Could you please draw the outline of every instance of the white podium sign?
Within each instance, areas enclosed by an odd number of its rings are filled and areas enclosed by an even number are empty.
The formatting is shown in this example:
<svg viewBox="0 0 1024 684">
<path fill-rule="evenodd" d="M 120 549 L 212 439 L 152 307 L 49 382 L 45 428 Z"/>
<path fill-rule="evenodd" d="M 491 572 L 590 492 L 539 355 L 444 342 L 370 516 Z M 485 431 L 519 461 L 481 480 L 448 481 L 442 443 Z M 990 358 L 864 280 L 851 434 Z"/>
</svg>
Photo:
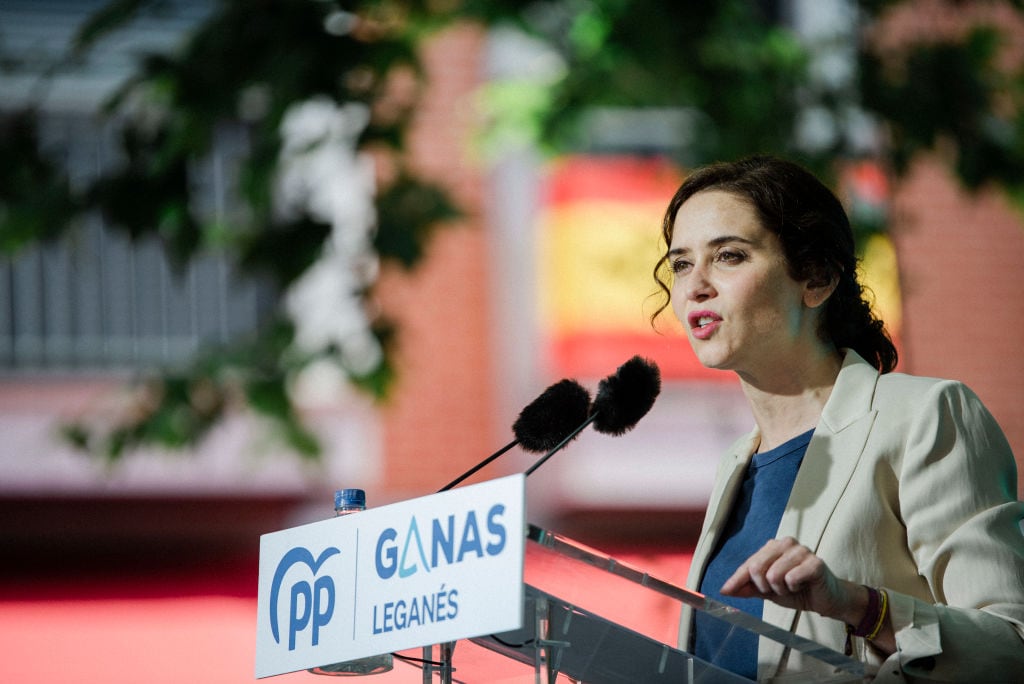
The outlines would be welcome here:
<svg viewBox="0 0 1024 684">
<path fill-rule="evenodd" d="M 520 474 L 264 535 L 260 544 L 256 657 L 256 677 L 260 678 L 353 659 L 516 629 L 522 626 L 523 561 L 525 538 L 525 477 Z"/>
</svg>

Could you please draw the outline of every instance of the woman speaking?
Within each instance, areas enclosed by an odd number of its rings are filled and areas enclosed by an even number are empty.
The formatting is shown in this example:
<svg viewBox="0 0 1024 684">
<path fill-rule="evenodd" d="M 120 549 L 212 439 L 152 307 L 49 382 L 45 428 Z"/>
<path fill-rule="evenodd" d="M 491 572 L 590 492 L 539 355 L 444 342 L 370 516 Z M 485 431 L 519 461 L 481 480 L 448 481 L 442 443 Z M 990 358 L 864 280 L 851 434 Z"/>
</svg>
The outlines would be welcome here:
<svg viewBox="0 0 1024 684">
<path fill-rule="evenodd" d="M 768 156 L 708 166 L 691 173 L 670 201 L 662 226 L 665 250 L 654 271 L 666 300 L 686 329 L 692 349 L 703 366 L 736 373 L 756 423 L 721 459 L 687 586 L 762 618 L 767 622 L 863 660 L 877 681 L 1024 682 L 1024 506 L 1017 499 L 1016 463 L 1000 427 L 972 391 L 959 382 L 893 373 L 898 355 L 881 322 L 873 314 L 858 281 L 853 235 L 841 203 L 819 180 L 798 165 Z M 761 682 L 824 666 L 755 635 L 722 649 L 724 626 L 684 608 L 679 645 L 706 661 Z"/>
</svg>

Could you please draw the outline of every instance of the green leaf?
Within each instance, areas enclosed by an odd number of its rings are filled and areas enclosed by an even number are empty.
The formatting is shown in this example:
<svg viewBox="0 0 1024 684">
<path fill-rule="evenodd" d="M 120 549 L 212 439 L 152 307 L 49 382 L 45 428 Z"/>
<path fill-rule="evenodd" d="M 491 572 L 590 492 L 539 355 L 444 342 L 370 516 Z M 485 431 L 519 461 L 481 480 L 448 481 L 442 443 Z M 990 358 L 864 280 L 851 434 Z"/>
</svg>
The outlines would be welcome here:
<svg viewBox="0 0 1024 684">
<path fill-rule="evenodd" d="M 0 165 L 0 252 L 11 254 L 32 243 L 54 239 L 69 228 L 83 208 L 81 200 L 72 193 L 66 174 L 42 152 L 39 146 L 36 112 L 28 110 L 0 114 L 0 158 L 6 161 Z"/>
<path fill-rule="evenodd" d="M 246 386 L 246 394 L 250 406 L 262 413 L 281 421 L 287 420 L 292 414 L 291 403 L 286 390 L 283 377 L 264 377 L 250 380 Z"/>
<path fill-rule="evenodd" d="M 440 187 L 420 181 L 406 174 L 402 174 L 397 181 L 377 198 L 378 218 L 378 227 L 373 246 L 382 258 L 394 260 L 406 268 L 412 268 L 422 259 L 425 245 L 432 231 L 442 223 L 460 217 L 461 213 Z"/>
<path fill-rule="evenodd" d="M 239 239 L 240 265 L 246 272 L 269 275 L 280 289 L 284 289 L 298 278 L 320 255 L 331 230 L 331 225 L 305 218 L 287 223 L 256 227 L 253 231 Z"/>
<path fill-rule="evenodd" d="M 91 16 L 87 20 L 78 30 L 72 40 L 72 47 L 77 54 L 87 51 L 94 44 L 131 21 L 146 5 L 153 4 L 153 0 L 112 0 Z"/>
</svg>

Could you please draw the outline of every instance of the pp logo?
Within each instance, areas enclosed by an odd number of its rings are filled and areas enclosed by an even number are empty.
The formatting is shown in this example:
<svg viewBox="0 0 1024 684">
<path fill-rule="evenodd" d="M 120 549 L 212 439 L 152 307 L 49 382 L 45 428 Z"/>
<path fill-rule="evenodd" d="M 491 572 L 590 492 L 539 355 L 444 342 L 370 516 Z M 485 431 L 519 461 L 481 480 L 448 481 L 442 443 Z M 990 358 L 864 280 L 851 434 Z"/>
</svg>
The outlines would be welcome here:
<svg viewBox="0 0 1024 684">
<path fill-rule="evenodd" d="M 288 651 L 295 650 L 297 634 L 312 625 L 311 646 L 318 646 L 319 632 L 320 628 L 328 624 L 333 614 L 335 602 L 335 588 L 333 578 L 328 575 L 315 578 L 311 586 L 310 581 L 302 580 L 297 581 L 291 586 L 290 593 L 288 615 Z M 309 567 L 314 578 L 326 560 L 335 555 L 340 554 L 340 550 L 333 547 L 327 547 L 316 560 L 307 548 L 297 547 L 292 549 L 283 556 L 277 567 L 272 582 L 269 603 L 271 632 L 276 643 L 281 643 L 278 621 L 278 601 L 282 583 L 287 572 L 293 565 L 303 564 Z"/>
</svg>

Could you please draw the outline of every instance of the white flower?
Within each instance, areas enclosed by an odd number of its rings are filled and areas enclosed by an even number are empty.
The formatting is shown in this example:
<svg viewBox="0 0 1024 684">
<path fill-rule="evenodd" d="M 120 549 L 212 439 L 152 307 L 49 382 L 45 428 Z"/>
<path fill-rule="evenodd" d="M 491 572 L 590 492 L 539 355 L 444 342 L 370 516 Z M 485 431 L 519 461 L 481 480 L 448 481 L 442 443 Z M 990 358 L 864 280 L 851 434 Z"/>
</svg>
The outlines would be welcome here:
<svg viewBox="0 0 1024 684">
<path fill-rule="evenodd" d="M 368 122 L 369 112 L 364 105 L 350 103 L 339 107 L 327 98 L 318 98 L 294 106 L 286 113 L 281 126 L 282 144 L 275 195 L 275 210 L 280 218 L 287 220 L 305 215 L 331 225 L 331 234 L 319 258 L 285 293 L 285 307 L 295 326 L 296 332 L 293 344 L 297 351 L 316 354 L 333 345 L 338 349 L 345 367 L 356 374 L 367 374 L 381 363 L 384 354 L 370 328 L 361 294 L 377 277 L 377 258 L 371 246 L 376 217 L 374 203 L 374 179 L 372 159 L 358 152 L 356 144 L 359 135 Z"/>
</svg>

